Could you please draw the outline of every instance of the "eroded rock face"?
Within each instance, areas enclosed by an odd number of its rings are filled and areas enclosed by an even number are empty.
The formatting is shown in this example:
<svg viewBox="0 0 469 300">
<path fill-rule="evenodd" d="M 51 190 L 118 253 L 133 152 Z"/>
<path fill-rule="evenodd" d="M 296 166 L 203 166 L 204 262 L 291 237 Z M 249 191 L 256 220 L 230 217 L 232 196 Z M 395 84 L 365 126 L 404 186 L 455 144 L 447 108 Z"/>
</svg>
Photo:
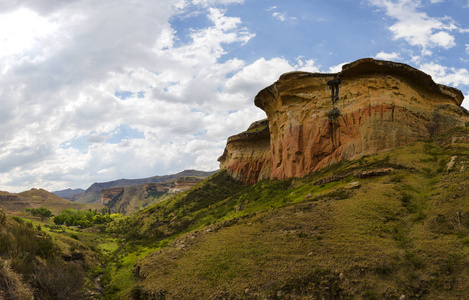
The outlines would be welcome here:
<svg viewBox="0 0 469 300">
<path fill-rule="evenodd" d="M 343 66 L 340 74 L 324 74 L 301 72 L 293 72 L 282 75 L 277 82 L 261 91 L 255 98 L 255 104 L 266 112 L 268 118 L 269 138 L 269 153 L 265 150 L 266 136 L 259 139 L 249 136 L 237 135 L 229 139 L 220 165 L 237 180 L 249 184 L 266 177 L 281 179 L 302 176 L 339 161 L 357 159 L 363 156 L 405 146 L 418 139 L 428 139 L 458 126 L 463 126 L 469 119 L 467 111 L 460 106 L 464 97 L 459 90 L 434 83 L 430 76 L 405 64 L 369 59 L 363 59 Z M 331 84 L 336 78 L 340 79 L 336 89 L 331 96 Z"/>
<path fill-rule="evenodd" d="M 119 212 L 125 214 L 133 213 L 136 209 L 140 209 L 156 202 L 162 197 L 168 194 L 173 194 L 185 191 L 204 179 L 203 177 L 189 176 L 183 176 L 160 183 L 148 183 L 137 185 L 130 185 L 122 187 L 104 188 L 100 190 L 102 204 L 108 207 L 114 212 Z"/>
<path fill-rule="evenodd" d="M 109 188 L 101 189 L 101 202 L 103 205 L 107 205 L 108 204 L 118 197 L 124 192 L 124 188 L 122 187 L 117 187 L 115 188 Z"/>
<path fill-rule="evenodd" d="M 270 178 L 271 170 L 270 136 L 269 129 L 269 120 L 265 119 L 260 121 L 255 122 L 244 132 L 229 138 L 224 153 L 218 160 L 220 163 L 220 169 L 226 169 L 229 175 L 239 182 L 246 184 L 253 184 L 262 179 Z"/>
</svg>

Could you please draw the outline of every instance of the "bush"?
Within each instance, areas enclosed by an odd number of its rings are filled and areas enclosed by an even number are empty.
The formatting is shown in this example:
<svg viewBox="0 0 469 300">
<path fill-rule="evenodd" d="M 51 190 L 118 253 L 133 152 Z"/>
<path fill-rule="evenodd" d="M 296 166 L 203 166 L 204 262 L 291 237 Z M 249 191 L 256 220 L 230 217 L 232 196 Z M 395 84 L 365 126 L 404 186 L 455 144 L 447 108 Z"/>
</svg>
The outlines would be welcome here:
<svg viewBox="0 0 469 300">
<path fill-rule="evenodd" d="M 44 207 L 40 207 L 40 208 L 30 210 L 32 215 L 35 216 L 39 216 L 41 219 L 42 222 L 45 218 L 49 218 L 52 217 L 52 212 L 48 209 Z"/>
<path fill-rule="evenodd" d="M 110 222 L 114 219 L 121 217 L 122 216 L 118 214 L 108 215 L 103 216 L 100 212 L 92 211 L 93 210 L 83 211 L 71 209 L 66 209 L 58 215 L 54 217 L 53 222 L 57 225 L 75 226 L 79 226 L 82 228 L 87 228 L 92 226 L 95 224 L 102 224 Z"/>
<path fill-rule="evenodd" d="M 15 220 L 16 222 L 20 224 L 24 224 L 24 220 L 22 218 L 15 216 L 11 216 L 11 219 Z"/>
<path fill-rule="evenodd" d="M 418 207 L 417 206 L 414 201 L 414 197 L 410 194 L 403 192 L 401 192 L 401 196 L 400 198 L 402 205 L 402 206 L 406 208 L 407 212 L 411 213 L 415 213 L 416 212 Z"/>
<path fill-rule="evenodd" d="M 79 265 L 74 263 L 66 263 L 57 259 L 53 259 L 48 261 L 46 265 L 36 268 L 35 272 L 36 278 L 35 285 L 38 289 L 36 293 L 37 298 L 42 299 L 85 299 L 85 295 L 82 291 L 85 274 Z"/>
<path fill-rule="evenodd" d="M 33 299 L 33 294 L 27 284 L 23 283 L 21 279 L 21 275 L 15 272 L 11 267 L 11 261 L 5 259 L 5 261 L 0 259 L 0 291 L 5 291 L 4 296 L 8 299 Z"/>
<path fill-rule="evenodd" d="M 132 299 L 137 300 L 144 300 L 148 299 L 148 293 L 145 288 L 141 285 L 137 285 L 133 287 L 131 291 L 131 295 Z"/>
<path fill-rule="evenodd" d="M 6 224 L 5 223 L 6 221 L 6 217 L 4 212 L 0 209 L 0 225 Z"/>
</svg>

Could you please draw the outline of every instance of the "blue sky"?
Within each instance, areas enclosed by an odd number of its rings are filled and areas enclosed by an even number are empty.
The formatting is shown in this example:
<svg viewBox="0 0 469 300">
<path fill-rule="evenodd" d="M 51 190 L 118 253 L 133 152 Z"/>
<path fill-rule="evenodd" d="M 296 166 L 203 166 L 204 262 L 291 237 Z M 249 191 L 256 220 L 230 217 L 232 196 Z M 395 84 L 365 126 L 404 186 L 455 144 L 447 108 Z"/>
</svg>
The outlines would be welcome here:
<svg viewBox="0 0 469 300">
<path fill-rule="evenodd" d="M 86 188 L 92 183 L 124 178 L 137 178 L 174 173 L 186 169 L 213 170 L 218 168 L 217 157 L 221 155 L 228 137 L 246 129 L 250 123 L 266 116 L 252 102 L 258 91 L 276 81 L 281 74 L 293 70 L 316 72 L 338 72 L 342 64 L 366 57 L 403 62 L 420 69 L 431 75 L 436 82 L 459 88 L 465 95 L 469 95 L 469 0 L 342 0 L 302 0 L 280 1 L 254 0 L 72 0 L 28 0 L 12 1 L 0 0 L 0 190 L 16 192 L 39 187 L 51 190 L 70 188 Z M 469 101 L 462 104 L 469 109 Z"/>
</svg>

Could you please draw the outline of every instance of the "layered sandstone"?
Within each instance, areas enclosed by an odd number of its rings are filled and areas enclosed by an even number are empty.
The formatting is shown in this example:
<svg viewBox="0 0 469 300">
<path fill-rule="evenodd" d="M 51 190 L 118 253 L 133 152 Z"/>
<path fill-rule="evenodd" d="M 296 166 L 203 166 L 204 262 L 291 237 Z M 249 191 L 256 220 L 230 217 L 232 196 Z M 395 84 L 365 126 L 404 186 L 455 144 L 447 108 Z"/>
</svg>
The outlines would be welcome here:
<svg viewBox="0 0 469 300">
<path fill-rule="evenodd" d="M 269 121 L 266 119 L 252 123 L 246 132 L 244 132 L 228 138 L 227 145 L 222 156 L 218 158 L 221 169 L 226 169 L 229 175 L 237 181 L 247 184 L 252 184 L 257 182 L 262 179 L 270 178 L 271 170 L 270 136 L 269 127 Z"/>
<path fill-rule="evenodd" d="M 103 205 L 107 205 L 115 199 L 124 193 L 124 188 L 122 187 L 117 187 L 113 188 L 109 188 L 101 189 L 101 202 Z"/>
<path fill-rule="evenodd" d="M 238 135 L 229 139 L 221 163 L 221 168 L 226 169 L 236 180 L 248 184 L 267 177 L 280 179 L 302 176 L 339 161 L 357 159 L 363 156 L 405 146 L 418 139 L 427 139 L 459 126 L 464 126 L 469 119 L 467 111 L 460 107 L 464 97 L 460 90 L 435 83 L 430 76 L 405 64 L 369 59 L 362 59 L 343 66 L 342 71 L 337 74 L 327 74 L 300 72 L 293 72 L 282 75 L 279 80 L 272 85 L 259 92 L 255 99 L 255 105 L 264 110 L 268 118 L 269 137 L 263 136 L 258 139 L 251 136 Z M 339 78 L 337 101 L 331 96 L 331 83 Z M 269 144 L 268 154 L 264 145 Z"/>
<path fill-rule="evenodd" d="M 203 177 L 189 176 L 184 176 L 159 183 L 148 183 L 137 185 L 130 185 L 121 187 L 103 188 L 100 190 L 101 196 L 101 203 L 115 212 L 120 212 L 124 214 L 130 214 L 137 210 L 157 202 L 161 199 L 170 194 L 173 194 L 185 191 L 194 186 L 199 182 L 204 179 Z"/>
</svg>

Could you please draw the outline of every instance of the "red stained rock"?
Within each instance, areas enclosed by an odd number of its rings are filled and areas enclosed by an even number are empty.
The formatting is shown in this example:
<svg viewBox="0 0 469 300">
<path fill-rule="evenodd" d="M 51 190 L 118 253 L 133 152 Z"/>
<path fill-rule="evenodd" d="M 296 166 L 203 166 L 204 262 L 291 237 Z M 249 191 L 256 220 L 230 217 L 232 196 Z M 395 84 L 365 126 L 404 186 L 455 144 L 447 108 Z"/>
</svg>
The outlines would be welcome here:
<svg viewBox="0 0 469 300">
<path fill-rule="evenodd" d="M 343 160 L 353 160 L 361 157 L 404 146 L 419 139 L 428 139 L 458 126 L 463 126 L 469 119 L 467 111 L 460 106 L 464 97 L 459 90 L 434 83 L 430 76 L 405 64 L 369 59 L 363 59 L 343 66 L 339 88 L 339 100 L 332 104 L 331 91 L 327 82 L 334 78 L 334 74 L 324 74 L 301 72 L 293 72 L 282 75 L 277 82 L 259 92 L 255 99 L 255 104 L 266 112 L 268 120 L 254 123 L 248 131 L 229 138 L 224 154 L 219 159 L 221 168 L 226 170 L 236 180 L 246 184 L 251 184 L 265 178 L 277 178 L 282 179 L 302 176 Z M 255 131 L 256 127 L 264 130 Z"/>
</svg>

